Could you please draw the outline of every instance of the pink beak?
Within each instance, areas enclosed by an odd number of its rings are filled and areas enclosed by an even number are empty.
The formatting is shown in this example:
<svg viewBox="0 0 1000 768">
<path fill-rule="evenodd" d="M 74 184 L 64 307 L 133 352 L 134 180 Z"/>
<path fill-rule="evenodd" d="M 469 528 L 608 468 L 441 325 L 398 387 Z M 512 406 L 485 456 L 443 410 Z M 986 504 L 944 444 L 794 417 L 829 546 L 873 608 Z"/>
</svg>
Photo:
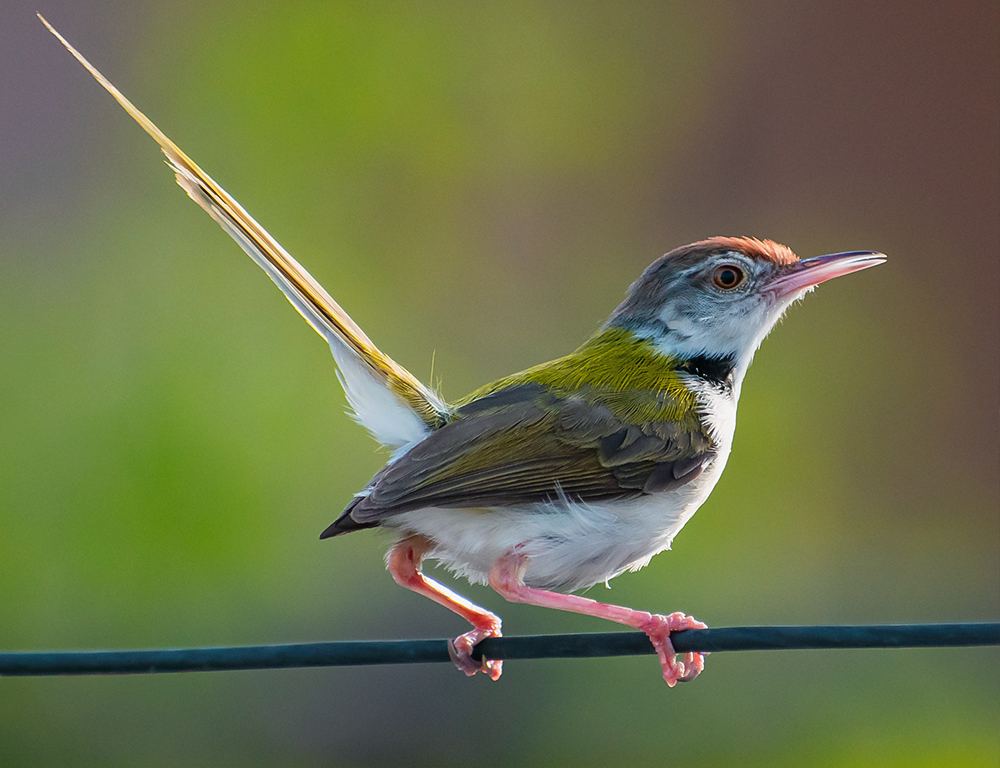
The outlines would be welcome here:
<svg viewBox="0 0 1000 768">
<path fill-rule="evenodd" d="M 828 280 L 875 266 L 886 261 L 886 256 L 882 253 L 867 251 L 853 251 L 815 257 L 798 262 L 785 268 L 784 272 L 770 286 L 777 296 L 782 297 L 813 287 Z"/>
</svg>

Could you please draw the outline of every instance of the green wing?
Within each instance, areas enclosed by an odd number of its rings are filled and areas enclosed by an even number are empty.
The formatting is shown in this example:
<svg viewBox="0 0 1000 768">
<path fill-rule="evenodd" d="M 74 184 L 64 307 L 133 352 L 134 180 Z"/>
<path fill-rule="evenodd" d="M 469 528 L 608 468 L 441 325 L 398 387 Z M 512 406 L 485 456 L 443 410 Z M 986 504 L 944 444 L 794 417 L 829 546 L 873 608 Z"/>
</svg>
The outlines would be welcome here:
<svg viewBox="0 0 1000 768">
<path fill-rule="evenodd" d="M 620 407 L 621 391 L 568 396 L 544 385 L 531 381 L 502 387 L 457 409 L 454 420 L 431 434 L 377 474 L 324 536 L 377 525 L 386 517 L 424 507 L 475 507 L 508 506 L 553 500 L 563 496 L 572 500 L 591 501 L 626 498 L 665 491 L 694 479 L 714 457 L 714 445 L 693 411 L 688 419 L 628 419 L 621 413 L 663 411 L 663 392 L 630 392 L 630 400 L 649 398 L 650 408 Z"/>
</svg>

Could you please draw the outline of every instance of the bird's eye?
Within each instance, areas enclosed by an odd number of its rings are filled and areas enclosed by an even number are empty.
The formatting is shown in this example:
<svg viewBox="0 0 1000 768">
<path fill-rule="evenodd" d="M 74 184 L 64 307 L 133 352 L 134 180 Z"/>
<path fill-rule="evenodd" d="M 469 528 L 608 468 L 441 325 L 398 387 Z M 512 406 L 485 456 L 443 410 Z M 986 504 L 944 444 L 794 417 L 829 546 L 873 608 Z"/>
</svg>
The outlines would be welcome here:
<svg viewBox="0 0 1000 768">
<path fill-rule="evenodd" d="M 737 266 L 733 265 L 723 265 L 716 268 L 713 274 L 713 281 L 717 287 L 725 290 L 729 290 L 735 288 L 743 282 L 745 278 L 743 270 Z"/>
</svg>

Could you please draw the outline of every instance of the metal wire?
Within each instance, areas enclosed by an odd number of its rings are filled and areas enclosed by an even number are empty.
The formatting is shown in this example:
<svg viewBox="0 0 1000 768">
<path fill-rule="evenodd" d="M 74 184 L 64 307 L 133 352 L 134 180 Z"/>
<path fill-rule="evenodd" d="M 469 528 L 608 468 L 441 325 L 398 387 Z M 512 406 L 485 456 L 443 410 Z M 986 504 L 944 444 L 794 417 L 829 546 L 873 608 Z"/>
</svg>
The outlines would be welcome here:
<svg viewBox="0 0 1000 768">
<path fill-rule="evenodd" d="M 444 662 L 450 661 L 446 640 L 399 640 L 387 641 L 331 642 L 275 645 L 149 650 L 42 652 L 0 652 L 0 676 L 35 676 L 185 672 Z M 671 636 L 677 652 L 813 649 L 949 647 L 1000 645 L 1000 623 L 964 623 L 956 624 L 840 626 L 762 626 L 679 631 Z M 477 647 L 478 654 L 492 659 L 576 658 L 650 654 L 654 652 L 645 634 L 638 632 L 605 633 L 508 637 L 484 639 Z"/>
</svg>

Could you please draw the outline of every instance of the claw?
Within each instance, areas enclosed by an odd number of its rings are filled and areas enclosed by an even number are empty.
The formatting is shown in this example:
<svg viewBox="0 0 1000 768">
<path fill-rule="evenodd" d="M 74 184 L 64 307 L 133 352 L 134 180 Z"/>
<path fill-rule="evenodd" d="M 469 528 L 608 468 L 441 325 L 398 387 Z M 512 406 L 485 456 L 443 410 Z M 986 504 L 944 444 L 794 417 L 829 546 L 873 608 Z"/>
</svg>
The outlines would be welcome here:
<svg viewBox="0 0 1000 768">
<path fill-rule="evenodd" d="M 484 658 L 478 661 L 472 657 L 473 650 L 480 641 L 489 637 L 500 637 L 501 633 L 499 625 L 476 628 L 458 637 L 453 641 L 449 641 L 448 645 L 449 655 L 457 668 L 468 676 L 473 676 L 478 672 L 482 672 L 495 681 L 499 679 L 502 673 L 502 660 L 488 660 Z"/>
<path fill-rule="evenodd" d="M 439 583 L 426 577 L 421 570 L 421 563 L 426 552 L 433 546 L 429 539 L 419 536 L 412 536 L 397 542 L 390 551 L 387 560 L 387 567 L 396 582 L 402 586 L 423 595 L 448 608 L 471 623 L 475 628 L 448 643 L 449 655 L 459 670 L 470 676 L 482 671 L 494 681 L 500 678 L 503 663 L 499 660 L 476 660 L 472 658 L 472 652 L 478 642 L 486 638 L 501 636 L 501 621 L 499 617 L 481 608 Z"/>
<path fill-rule="evenodd" d="M 678 682 L 687 682 L 693 680 L 704 668 L 704 653 L 696 652 L 688 652 L 681 656 L 676 653 L 670 639 L 671 632 L 692 629 L 707 629 L 707 625 L 682 613 L 677 612 L 667 615 L 653 614 L 638 627 L 648 635 L 659 657 L 665 681 L 670 688 Z"/>
</svg>

